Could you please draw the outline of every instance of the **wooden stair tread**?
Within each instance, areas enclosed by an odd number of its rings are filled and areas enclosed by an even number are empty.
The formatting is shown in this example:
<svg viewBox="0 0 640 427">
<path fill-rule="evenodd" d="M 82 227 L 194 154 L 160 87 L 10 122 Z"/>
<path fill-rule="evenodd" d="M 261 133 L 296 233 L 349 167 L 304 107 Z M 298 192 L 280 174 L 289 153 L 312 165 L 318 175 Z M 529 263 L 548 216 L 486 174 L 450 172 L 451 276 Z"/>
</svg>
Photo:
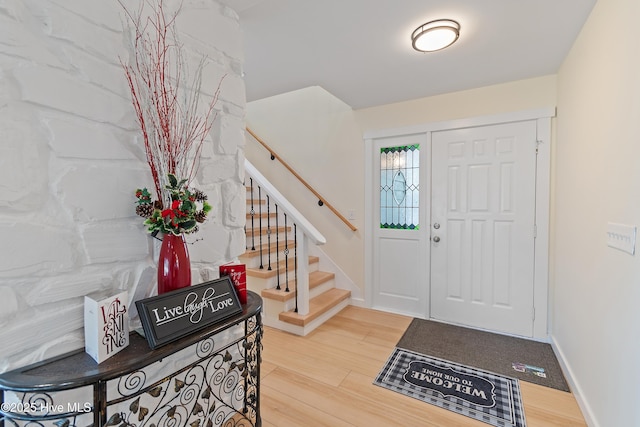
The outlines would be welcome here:
<svg viewBox="0 0 640 427">
<path fill-rule="evenodd" d="M 280 226 L 278 227 L 271 227 L 271 234 L 286 232 L 291 232 L 291 228 L 290 226 L 284 227 L 285 226 Z M 253 231 L 253 235 L 259 236 L 261 233 L 263 236 L 268 234 L 269 233 L 269 229 L 265 227 L 261 228 L 263 229 L 258 229 Z M 249 238 L 252 234 L 252 231 L 250 229 L 246 229 L 245 233 Z M 275 239 L 275 237 L 272 238 Z"/>
<path fill-rule="evenodd" d="M 285 291 L 286 287 L 279 290 L 275 288 L 265 289 L 261 291 L 261 297 L 269 299 L 284 302 L 295 297 L 295 281 L 289 281 L 289 292 Z M 314 271 L 309 273 L 309 288 L 310 290 L 334 278 L 336 274 L 322 271 Z"/>
<path fill-rule="evenodd" d="M 260 250 L 262 247 L 262 252 L 266 260 L 268 253 L 272 252 L 271 259 L 275 261 L 275 251 L 278 249 L 284 250 L 284 242 L 278 242 L 279 248 L 276 247 L 276 242 L 271 242 L 271 245 L 264 240 L 266 239 L 262 239 L 262 246 L 258 243 L 255 247 L 255 249 L 248 249 L 238 258 L 251 258 L 256 256 L 260 256 Z M 287 245 L 289 248 L 289 250 L 296 247 L 295 240 L 287 240 Z M 249 236 L 247 244 L 251 238 Z M 257 238 L 258 242 L 261 240 Z"/>
<path fill-rule="evenodd" d="M 309 303 L 309 313 L 306 315 L 301 315 L 293 311 L 283 312 L 279 314 L 279 320 L 298 326 L 304 326 L 317 318 L 341 302 L 350 297 L 351 293 L 350 291 L 341 289 L 333 288 L 310 300 Z"/>
<path fill-rule="evenodd" d="M 299 326 L 303 335 L 308 333 L 308 328 L 313 328 L 346 304 L 351 296 L 351 291 L 335 288 L 335 273 L 319 270 L 319 256 L 308 256 L 309 265 L 314 264 L 308 273 L 308 285 L 311 295 L 317 295 L 309 300 L 309 314 L 302 316 L 294 311 L 277 313 L 281 310 L 290 308 L 296 300 L 296 258 L 297 254 L 292 222 L 278 222 L 281 215 L 277 213 L 278 209 L 269 209 L 274 204 L 253 180 L 250 185 L 245 185 L 247 210 L 246 214 L 245 231 L 247 246 L 245 253 L 238 257 L 246 264 L 247 284 L 259 291 L 267 306 L 272 308 L 264 311 L 270 322 L 285 330 L 293 328 L 292 332 L 297 333 Z M 276 282 L 280 284 L 280 290 L 275 289 Z M 299 258 L 298 262 L 305 262 L 304 258 Z M 260 264 L 262 267 L 248 267 Z M 271 229 L 267 233 L 267 224 Z"/>
<path fill-rule="evenodd" d="M 277 263 L 272 263 L 272 269 L 268 270 L 266 266 L 262 269 L 258 268 L 247 268 L 246 272 L 247 276 L 261 278 L 266 278 L 275 277 L 278 273 L 278 265 L 281 274 L 285 272 L 285 260 L 282 260 Z M 289 273 L 294 275 L 294 261 L 292 257 L 289 261 Z M 319 257 L 315 256 L 309 256 L 308 259 L 309 264 L 311 264 L 319 262 Z"/>
<path fill-rule="evenodd" d="M 261 217 L 265 219 L 269 217 L 274 218 L 278 215 L 274 212 L 268 213 L 264 212 L 260 214 L 256 213 L 253 214 L 253 216 L 250 212 L 246 212 L 246 220 L 250 220 L 252 216 L 255 218 L 255 221 L 258 221 L 259 217 Z"/>
<path fill-rule="evenodd" d="M 267 259 L 268 255 L 268 251 L 273 253 L 277 248 L 277 243 L 272 241 L 270 245 L 263 241 L 263 245 L 256 245 L 254 250 L 250 249 L 246 249 L 245 253 L 239 256 L 240 259 L 245 259 L 260 256 L 260 248 L 263 252 L 263 254 Z M 290 250 L 295 247 L 295 241 L 292 240 L 288 240 L 288 246 Z M 280 249 L 284 250 L 284 242 L 280 242 Z M 272 254 L 272 259 L 275 259 L 275 254 Z"/>
</svg>

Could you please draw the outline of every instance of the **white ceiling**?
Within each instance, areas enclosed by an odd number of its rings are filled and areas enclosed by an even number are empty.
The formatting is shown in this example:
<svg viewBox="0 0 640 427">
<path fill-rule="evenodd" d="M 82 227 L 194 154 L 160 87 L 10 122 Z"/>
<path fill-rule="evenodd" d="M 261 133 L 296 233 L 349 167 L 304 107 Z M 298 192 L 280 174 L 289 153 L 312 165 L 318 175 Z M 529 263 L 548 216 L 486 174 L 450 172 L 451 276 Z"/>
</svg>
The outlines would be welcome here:
<svg viewBox="0 0 640 427">
<path fill-rule="evenodd" d="M 596 0 L 226 0 L 239 14 L 245 52 L 244 70 L 248 102 L 310 86 L 320 86 L 351 106 L 357 109 L 556 73 L 585 21 Z M 420 25 L 437 18 L 455 19 L 462 25 L 459 41 L 447 50 L 431 53 L 419 53 L 411 48 L 410 34 Z"/>
</svg>

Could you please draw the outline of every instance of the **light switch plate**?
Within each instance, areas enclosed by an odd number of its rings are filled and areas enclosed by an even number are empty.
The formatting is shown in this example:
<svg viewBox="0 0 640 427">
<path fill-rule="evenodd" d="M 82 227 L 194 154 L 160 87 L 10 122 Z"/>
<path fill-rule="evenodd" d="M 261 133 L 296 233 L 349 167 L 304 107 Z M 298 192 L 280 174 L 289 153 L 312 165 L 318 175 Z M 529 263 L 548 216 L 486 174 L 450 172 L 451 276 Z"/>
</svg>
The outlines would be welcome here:
<svg viewBox="0 0 640 427">
<path fill-rule="evenodd" d="M 635 251 L 635 247 L 637 230 L 636 226 L 623 225 L 625 224 L 608 223 L 607 230 L 607 243 L 609 247 L 615 248 L 634 255 Z"/>
</svg>

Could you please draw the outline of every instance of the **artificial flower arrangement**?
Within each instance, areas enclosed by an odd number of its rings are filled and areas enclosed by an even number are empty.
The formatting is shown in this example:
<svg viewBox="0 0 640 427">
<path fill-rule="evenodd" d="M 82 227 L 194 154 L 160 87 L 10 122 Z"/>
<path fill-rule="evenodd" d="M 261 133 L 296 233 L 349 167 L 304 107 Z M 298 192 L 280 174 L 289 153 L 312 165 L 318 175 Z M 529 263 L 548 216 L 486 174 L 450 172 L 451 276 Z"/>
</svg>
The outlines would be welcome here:
<svg viewBox="0 0 640 427">
<path fill-rule="evenodd" d="M 170 193 L 171 205 L 164 210 L 162 204 L 152 200 L 151 193 L 145 188 L 136 190 L 135 194 L 137 199 L 136 214 L 147 219 L 144 222 L 148 232 L 154 235 L 159 233 L 179 235 L 183 233 L 190 234 L 199 231 L 198 224 L 205 222 L 208 213 L 211 209 L 211 205 L 207 201 L 207 195 L 200 190 L 187 188 L 186 179 L 178 181 L 175 175 L 168 174 L 169 184 L 164 188 Z"/>
</svg>

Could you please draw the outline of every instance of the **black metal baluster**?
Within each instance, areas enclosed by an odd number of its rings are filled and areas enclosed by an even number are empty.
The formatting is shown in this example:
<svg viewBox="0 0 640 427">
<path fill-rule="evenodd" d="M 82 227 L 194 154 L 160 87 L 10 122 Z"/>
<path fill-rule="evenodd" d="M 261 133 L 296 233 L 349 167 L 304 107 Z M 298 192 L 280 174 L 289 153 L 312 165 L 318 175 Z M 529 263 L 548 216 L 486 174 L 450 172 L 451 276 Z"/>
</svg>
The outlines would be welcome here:
<svg viewBox="0 0 640 427">
<path fill-rule="evenodd" d="M 277 280 L 277 284 L 276 288 L 277 290 L 281 290 L 280 281 L 280 269 L 279 256 L 280 248 L 279 237 L 279 233 L 278 226 L 279 228 L 278 219 L 278 206 L 279 205 L 275 204 L 276 222 L 276 260 Z"/>
<path fill-rule="evenodd" d="M 251 250 L 255 252 L 255 226 L 254 222 L 255 212 L 254 201 L 253 184 L 253 180 L 254 179 L 250 178 L 250 204 L 251 226 Z M 245 226 L 245 234 L 246 232 L 246 224 Z"/>
<path fill-rule="evenodd" d="M 260 251 L 259 249 L 260 254 L 259 259 L 260 257 L 260 264 L 259 269 L 263 269 L 264 268 L 263 263 L 263 256 L 262 235 L 262 203 L 261 188 L 262 187 L 258 186 L 258 191 L 259 213 L 259 241 Z"/>
<path fill-rule="evenodd" d="M 297 224 L 294 223 L 294 264 L 295 272 L 294 276 L 295 284 L 294 282 L 295 288 L 295 310 L 294 310 L 297 314 L 298 310 L 298 271 L 297 264 L 298 266 L 297 244 Z"/>
<path fill-rule="evenodd" d="M 287 217 L 288 215 L 284 212 L 284 233 L 285 247 L 284 251 L 285 259 L 285 292 L 290 292 L 289 285 L 289 270 L 288 263 L 289 259 L 288 254 L 289 254 L 288 241 Z"/>
<path fill-rule="evenodd" d="M 267 249 L 268 257 L 268 270 L 270 271 L 272 270 L 271 261 L 271 235 L 270 214 L 270 199 L 269 195 L 266 196 L 267 204 L 267 239 L 268 245 Z"/>
</svg>

